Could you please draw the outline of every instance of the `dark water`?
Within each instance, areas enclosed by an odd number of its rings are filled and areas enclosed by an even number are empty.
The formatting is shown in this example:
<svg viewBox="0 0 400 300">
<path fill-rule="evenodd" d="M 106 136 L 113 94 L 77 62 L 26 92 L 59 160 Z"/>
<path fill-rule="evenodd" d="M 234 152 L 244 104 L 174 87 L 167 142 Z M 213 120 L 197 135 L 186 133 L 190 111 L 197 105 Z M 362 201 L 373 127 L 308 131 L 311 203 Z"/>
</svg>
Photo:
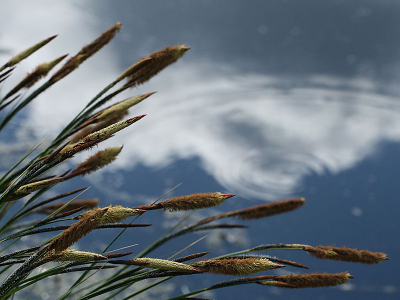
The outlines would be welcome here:
<svg viewBox="0 0 400 300">
<path fill-rule="evenodd" d="M 219 299 L 307 299 L 396 299 L 399 293 L 398 266 L 399 190 L 397 182 L 399 177 L 400 106 L 399 102 L 400 56 L 400 4 L 396 1 L 256 1 L 249 3 L 238 1 L 167 1 L 103 2 L 87 1 L 50 5 L 45 20 L 30 22 L 40 10 L 27 2 L 16 14 L 14 4 L 4 5 L 7 12 L 0 38 L 0 48 L 14 52 L 45 36 L 61 33 L 52 46 L 24 68 L 30 69 L 42 59 L 76 51 L 118 20 L 123 23 L 122 31 L 110 46 L 58 87 L 52 89 L 26 113 L 26 124 L 19 134 L 29 133 L 42 138 L 46 131 L 50 136 L 81 108 L 84 103 L 136 60 L 168 45 L 186 44 L 192 48 L 179 62 L 136 90 L 128 92 L 126 96 L 158 91 L 155 95 L 131 110 L 132 115 L 147 113 L 146 117 L 127 131 L 119 133 L 108 145 L 125 144 L 119 160 L 99 175 L 94 174 L 88 181 L 67 183 L 69 187 L 92 185 L 86 196 L 99 196 L 103 203 L 135 204 L 153 200 L 177 184 L 182 183 L 172 194 L 177 195 L 216 190 L 237 194 L 218 210 L 226 211 L 289 197 L 306 197 L 307 204 L 298 211 L 264 220 L 247 222 L 251 229 L 244 232 L 237 230 L 226 235 L 212 234 L 193 248 L 193 252 L 209 249 L 216 255 L 266 243 L 301 243 L 313 245 L 333 245 L 384 252 L 392 259 L 377 266 L 369 266 L 311 259 L 305 253 L 285 251 L 271 254 L 309 265 L 310 271 L 349 272 L 356 277 L 347 287 L 295 291 L 257 286 L 238 287 L 216 291 L 212 297 Z M 143 215 L 141 222 L 156 223 L 152 228 L 125 235 L 115 248 L 137 243 L 138 251 L 180 219 L 156 213 Z M 171 296 L 201 288 L 226 278 L 206 275 L 196 280 L 176 281 Z M 189 239 L 180 239 L 153 254 L 162 256 L 181 249 L 202 236 L 195 235 Z M 114 232 L 103 232 L 103 243 L 112 239 Z M 18 23 L 19 35 L 13 36 L 8 32 Z M 16 21 L 20 14 L 26 16 L 26 22 Z M 60 94 L 62 87 L 73 87 Z M 212 209 L 201 216 L 218 212 Z M 299 271 L 286 267 L 285 272 Z M 93 250 L 102 247 L 93 243 Z"/>
</svg>

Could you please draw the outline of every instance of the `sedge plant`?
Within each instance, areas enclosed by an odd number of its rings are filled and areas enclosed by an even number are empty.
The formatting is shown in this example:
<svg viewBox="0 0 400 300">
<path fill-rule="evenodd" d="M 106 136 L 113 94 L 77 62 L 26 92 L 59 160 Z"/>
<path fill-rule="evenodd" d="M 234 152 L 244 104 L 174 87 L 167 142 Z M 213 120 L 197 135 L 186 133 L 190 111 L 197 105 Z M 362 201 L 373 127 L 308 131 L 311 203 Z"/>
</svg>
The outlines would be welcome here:
<svg viewBox="0 0 400 300">
<path fill-rule="evenodd" d="M 123 299 L 130 299 L 169 280 L 184 276 L 202 276 L 206 273 L 226 275 L 226 280 L 170 299 L 185 299 L 203 292 L 238 285 L 260 285 L 291 289 L 325 287 L 345 284 L 354 278 L 349 272 L 343 272 L 334 274 L 317 272 L 303 273 L 292 272 L 288 275 L 269 274 L 271 270 L 285 267 L 307 269 L 303 264 L 267 255 L 269 250 L 295 250 L 304 251 L 316 258 L 370 264 L 377 264 L 388 259 L 386 254 L 340 247 L 297 244 L 265 244 L 216 257 L 208 252 L 194 253 L 181 257 L 160 258 L 152 256 L 152 252 L 173 239 L 196 232 L 246 227 L 239 224 L 221 224 L 214 221 L 225 219 L 249 220 L 260 219 L 298 209 L 306 203 L 304 198 L 288 199 L 219 214 L 201 220 L 187 227 L 176 226 L 149 245 L 144 245 L 140 253 L 124 252 L 107 254 L 107 250 L 120 237 L 121 231 L 102 253 L 79 251 L 72 248 L 77 241 L 93 231 L 102 229 L 115 230 L 152 226 L 138 222 L 143 214 L 151 214 L 153 210 L 182 211 L 192 211 L 221 205 L 235 195 L 216 192 L 206 192 L 171 198 L 135 207 L 112 205 L 99 206 L 99 199 L 77 199 L 86 189 L 78 189 L 51 197 L 46 197 L 48 191 L 58 185 L 77 176 L 85 176 L 112 163 L 123 149 L 117 146 L 99 151 L 72 169 L 57 175 L 56 167 L 80 152 L 92 148 L 142 119 L 145 115 L 127 118 L 129 108 L 150 97 L 154 92 L 133 96 L 110 106 L 109 102 L 122 92 L 146 82 L 162 70 L 182 57 L 190 48 L 184 45 L 175 45 L 155 52 L 135 63 L 91 99 L 50 143 L 33 148 L 0 177 L 0 273 L 5 278 L 0 287 L 0 299 L 10 299 L 24 290 L 52 277 L 70 273 L 76 273 L 74 284 L 53 299 L 122 299 L 121 292 L 146 279 L 154 279 L 146 288 L 139 287 Z M 89 58 L 109 43 L 120 30 L 122 23 L 117 23 L 58 67 L 67 55 L 62 56 L 41 64 L 7 92 L 0 90 L 0 129 L 3 133 L 15 116 L 50 87 L 72 73 Z M 20 62 L 49 43 L 55 36 L 42 41 L 17 54 L 0 67 L 0 84 L 6 82 Z M 24 248 L 21 238 L 53 232 L 54 236 L 30 248 Z M 92 270 L 108 273 L 107 278 L 101 281 L 84 285 Z M 39 220 L 32 220 L 31 215 L 41 216 Z M 46 266 L 40 273 L 32 272 Z M 42 85 L 35 85 L 39 80 Z"/>
</svg>

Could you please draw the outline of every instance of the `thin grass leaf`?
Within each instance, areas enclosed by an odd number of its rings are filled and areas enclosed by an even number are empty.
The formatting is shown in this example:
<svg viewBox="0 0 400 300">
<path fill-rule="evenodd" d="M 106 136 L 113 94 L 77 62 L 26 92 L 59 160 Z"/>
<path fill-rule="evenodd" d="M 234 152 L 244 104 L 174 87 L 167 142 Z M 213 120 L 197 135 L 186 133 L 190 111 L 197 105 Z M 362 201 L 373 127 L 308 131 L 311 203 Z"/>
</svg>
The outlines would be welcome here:
<svg viewBox="0 0 400 300">
<path fill-rule="evenodd" d="M 0 180 L 0 184 L 1 190 L 2 190 L 5 183 L 9 183 L 13 180 L 14 180 L 16 176 L 12 176 L 8 178 L 9 174 L 13 171 L 30 155 L 37 149 L 41 146 L 43 142 L 42 142 L 38 144 L 29 149 L 18 161 L 18 162 L 13 165 L 1 178 Z"/>
<path fill-rule="evenodd" d="M 2 83 L 3 82 L 11 76 L 11 74 L 9 74 L 9 75 L 4 77 L 0 79 L 0 83 Z"/>
<path fill-rule="evenodd" d="M 167 259 L 171 260 L 175 257 L 179 255 L 179 254 L 193 246 L 205 238 L 207 236 L 204 236 L 200 238 L 194 242 L 190 244 L 176 253 Z M 175 260 L 177 259 L 173 260 L 176 262 L 180 262 L 180 263 L 186 260 L 181 258 L 180 260 Z"/>
<path fill-rule="evenodd" d="M 0 106 L 0 111 L 7 107 L 7 106 L 11 104 L 21 96 L 21 94 L 20 94 L 16 95 L 16 96 Z"/>
<path fill-rule="evenodd" d="M 4 72 L 0 73 L 0 79 L 1 79 L 7 76 L 7 75 L 11 75 L 9 74 L 16 68 L 14 67 L 13 67 L 8 70 Z"/>
<path fill-rule="evenodd" d="M 16 216 L 15 218 L 18 219 L 25 215 L 29 214 L 30 213 L 35 209 L 45 205 L 49 203 L 63 198 L 74 194 L 84 190 L 87 188 L 81 188 L 79 189 L 78 189 L 65 193 L 59 195 L 48 199 L 31 206 L 31 207 L 26 208 L 21 214 Z"/>
</svg>

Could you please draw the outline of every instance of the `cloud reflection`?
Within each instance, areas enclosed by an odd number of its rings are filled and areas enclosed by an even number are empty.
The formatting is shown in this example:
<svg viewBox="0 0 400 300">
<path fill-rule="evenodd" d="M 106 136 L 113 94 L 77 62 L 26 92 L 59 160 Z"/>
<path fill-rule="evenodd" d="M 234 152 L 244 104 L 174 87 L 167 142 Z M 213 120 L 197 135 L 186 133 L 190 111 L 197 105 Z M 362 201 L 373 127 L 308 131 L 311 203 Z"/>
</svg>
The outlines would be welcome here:
<svg viewBox="0 0 400 300">
<path fill-rule="evenodd" d="M 292 192 L 301 182 L 304 176 L 314 173 L 322 174 L 326 170 L 335 173 L 352 167 L 374 151 L 377 144 L 383 140 L 400 140 L 400 124 L 397 113 L 399 108 L 394 99 L 373 93 L 374 86 L 367 81 L 347 82 L 336 78 L 311 79 L 303 81 L 304 87 L 288 87 L 291 83 L 281 78 L 274 78 L 259 74 L 237 74 L 231 70 L 216 70 L 215 64 L 202 63 L 194 65 L 183 64 L 151 84 L 163 91 L 136 109 L 137 114 L 147 112 L 148 116 L 130 132 L 126 131 L 118 136 L 128 149 L 113 167 L 133 167 L 139 163 L 152 167 L 166 166 L 177 159 L 200 157 L 204 169 L 229 190 L 242 196 L 269 199 Z"/>
<path fill-rule="evenodd" d="M 199 158 L 203 168 L 230 192 L 247 198 L 272 199 L 292 193 L 299 187 L 305 176 L 315 173 L 339 172 L 350 168 L 373 153 L 378 143 L 384 140 L 398 141 L 400 137 L 399 107 L 394 98 L 375 92 L 383 87 L 376 87 L 371 81 L 360 79 L 351 80 L 324 76 L 320 76 L 298 79 L 289 79 L 261 74 L 244 74 L 227 66 L 208 61 L 187 64 L 184 59 L 137 90 L 126 93 L 126 97 L 136 94 L 157 91 L 159 92 L 130 111 L 132 115 L 149 114 L 145 118 L 130 128 L 117 134 L 107 145 L 125 144 L 124 150 L 119 158 L 108 170 L 121 168 L 132 169 L 140 163 L 150 168 L 161 168 L 182 159 Z M 26 125 L 42 139 L 44 133 L 53 136 L 99 90 L 124 71 L 118 67 L 116 55 L 107 47 L 93 59 L 34 102 L 27 113 Z M 66 43 L 78 51 L 79 47 L 98 35 L 98 30 L 94 26 L 82 27 L 82 22 L 70 23 L 70 15 L 68 20 L 53 20 L 63 39 L 40 52 L 19 70 L 30 70 L 39 63 L 64 54 Z M 23 30 L 17 40 L 3 34 L 2 43 L 23 49 L 29 39 L 29 32 Z M 68 11 L 80 21 L 88 16 L 81 10 L 68 5 Z M 77 36 L 72 33 L 77 30 L 81 33 Z M 33 28 L 37 33 L 41 28 Z"/>
<path fill-rule="evenodd" d="M 350 168 L 373 153 L 378 143 L 384 140 L 398 141 L 400 137 L 400 121 L 398 117 L 399 105 L 390 97 L 374 93 L 375 87 L 367 81 L 357 80 L 353 82 L 332 78 L 310 78 L 302 81 L 302 86 L 281 78 L 275 78 L 260 74 L 241 74 L 223 67 L 219 68 L 213 63 L 186 64 L 181 62 L 176 66 L 162 73 L 149 84 L 129 93 L 145 93 L 156 90 L 160 91 L 131 111 L 132 115 L 147 113 L 147 117 L 129 129 L 117 134 L 108 144 L 124 144 L 125 148 L 118 160 L 107 170 L 118 168 L 134 169 L 139 163 L 151 168 L 162 168 L 179 159 L 200 158 L 202 167 L 229 191 L 247 198 L 271 199 L 291 193 L 299 187 L 304 177 L 312 173 L 322 174 L 327 170 L 334 173 Z M 50 111 L 34 107 L 29 115 L 30 123 L 41 124 L 40 128 L 49 128 L 48 120 L 55 114 Z M 77 111 L 82 102 L 71 103 Z M 52 125 L 63 123 L 53 117 Z M 83 83 L 75 82 L 78 87 L 84 89 Z"/>
</svg>

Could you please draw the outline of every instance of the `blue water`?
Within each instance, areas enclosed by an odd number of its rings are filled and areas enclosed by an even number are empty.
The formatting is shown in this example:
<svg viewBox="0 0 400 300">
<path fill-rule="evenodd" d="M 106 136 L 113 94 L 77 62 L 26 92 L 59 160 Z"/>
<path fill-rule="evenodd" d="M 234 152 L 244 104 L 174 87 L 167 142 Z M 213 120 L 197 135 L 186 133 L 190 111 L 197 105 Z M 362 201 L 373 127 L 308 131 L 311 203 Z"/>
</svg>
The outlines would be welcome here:
<svg viewBox="0 0 400 300">
<path fill-rule="evenodd" d="M 225 1 L 135 1 L 69 2 L 48 7 L 47 18 L 37 19 L 36 15 L 42 12 L 39 5 L 4 5 L 6 19 L 0 21 L 4 30 L 0 38 L 0 60 L 47 36 L 60 34 L 49 47 L 18 67 L 22 75 L 41 62 L 68 52 L 75 53 L 82 46 L 119 20 L 123 23 L 122 31 L 110 45 L 57 86 L 52 87 L 41 100 L 35 101 L 23 114 L 26 122 L 18 132 L 20 138 L 34 135 L 40 140 L 53 136 L 86 102 L 130 65 L 150 53 L 169 45 L 186 44 L 192 48 L 181 60 L 144 85 L 116 99 L 154 91 L 159 92 L 129 111 L 132 116 L 147 113 L 145 118 L 107 142 L 109 146 L 125 144 L 118 160 L 104 171 L 83 181 L 75 180 L 64 184 L 62 192 L 88 185 L 92 186 L 84 197 L 99 197 L 102 204 L 138 205 L 150 202 L 181 183 L 170 195 L 183 195 L 197 192 L 218 191 L 237 194 L 220 207 L 192 216 L 192 220 L 218 213 L 291 197 L 304 197 L 307 201 L 305 206 L 293 212 L 263 220 L 244 222 L 231 221 L 250 226 L 247 230 L 237 229 L 228 234 L 212 233 L 184 254 L 211 250 L 210 257 L 266 243 L 296 243 L 343 246 L 387 253 L 391 260 L 374 266 L 317 260 L 300 251 L 272 252 L 276 256 L 306 264 L 311 271 L 332 272 L 349 271 L 355 278 L 348 286 L 328 289 L 287 290 L 251 285 L 219 290 L 209 297 L 219 299 L 376 299 L 397 299 L 399 291 L 398 268 L 399 193 L 400 106 L 399 99 L 400 63 L 399 20 L 400 5 L 399 1 L 319 1 L 315 0 L 259 1 Z M 171 213 L 151 212 L 140 217 L 140 223 L 153 223 L 153 227 L 129 229 L 112 249 L 137 243 L 133 251 L 138 252 L 173 225 L 185 214 L 173 218 Z M 199 289 L 229 278 L 203 275 L 174 281 L 175 287 L 170 296 Z M 108 230 L 79 244 L 81 250 L 101 250 L 116 232 Z M 205 235 L 201 233 L 177 240 L 154 252 L 155 256 L 167 256 Z M 2 143 L 15 143 L 7 134 Z M 74 164 L 86 158 L 85 154 L 76 158 Z M 299 272 L 289 267 L 279 272 Z M 18 36 L 10 33 L 18 26 Z"/>
</svg>

